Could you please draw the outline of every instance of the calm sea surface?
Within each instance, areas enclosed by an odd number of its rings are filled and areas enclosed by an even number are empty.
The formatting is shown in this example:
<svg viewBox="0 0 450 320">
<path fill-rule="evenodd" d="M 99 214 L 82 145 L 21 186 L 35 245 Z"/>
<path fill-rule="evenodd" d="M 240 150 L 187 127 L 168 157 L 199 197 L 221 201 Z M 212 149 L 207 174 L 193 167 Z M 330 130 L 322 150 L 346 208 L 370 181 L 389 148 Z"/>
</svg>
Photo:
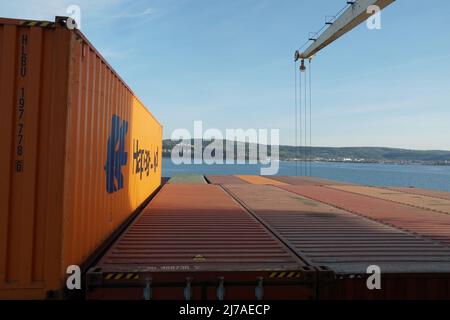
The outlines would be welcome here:
<svg viewBox="0 0 450 320">
<path fill-rule="evenodd" d="M 307 166 L 307 175 L 309 175 L 346 182 L 378 186 L 409 186 L 446 191 L 450 192 L 450 166 L 403 165 L 373 164 L 337 163 L 322 163 L 318 162 Z M 176 165 L 168 158 L 163 158 L 162 172 L 164 177 L 169 177 L 177 174 L 188 173 L 195 173 L 207 175 L 222 174 L 249 174 L 260 175 L 260 165 L 239 164 L 227 165 Z M 281 161 L 278 175 L 305 175 L 305 165 L 293 162 L 285 162 Z"/>
</svg>

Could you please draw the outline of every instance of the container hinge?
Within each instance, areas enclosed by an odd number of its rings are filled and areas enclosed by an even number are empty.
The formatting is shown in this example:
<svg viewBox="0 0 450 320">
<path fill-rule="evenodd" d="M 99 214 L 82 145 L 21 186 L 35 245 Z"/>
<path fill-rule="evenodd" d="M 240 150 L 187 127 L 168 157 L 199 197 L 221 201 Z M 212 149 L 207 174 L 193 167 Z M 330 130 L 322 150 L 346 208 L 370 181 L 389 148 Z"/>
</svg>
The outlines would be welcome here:
<svg viewBox="0 0 450 320">
<path fill-rule="evenodd" d="M 262 300 L 264 296 L 263 279 L 263 277 L 258 277 L 258 284 L 256 288 L 255 289 L 255 296 L 257 300 Z"/>
<path fill-rule="evenodd" d="M 78 27 L 77 23 L 72 17 L 62 16 L 56 16 L 55 19 L 55 25 L 62 27 L 65 27 L 71 30 L 74 29 L 78 29 Z"/>
<path fill-rule="evenodd" d="M 152 278 L 146 278 L 146 285 L 143 291 L 143 294 L 144 300 L 151 300 L 152 298 L 152 290 L 151 286 L 152 284 Z"/>
<path fill-rule="evenodd" d="M 217 289 L 217 299 L 219 300 L 223 300 L 225 295 L 224 281 L 224 277 L 219 277 L 219 285 Z"/>
<path fill-rule="evenodd" d="M 192 278 L 188 277 L 187 279 L 186 277 L 186 287 L 184 289 L 184 296 L 185 300 L 191 300 L 192 296 L 192 290 L 191 286 Z"/>
</svg>

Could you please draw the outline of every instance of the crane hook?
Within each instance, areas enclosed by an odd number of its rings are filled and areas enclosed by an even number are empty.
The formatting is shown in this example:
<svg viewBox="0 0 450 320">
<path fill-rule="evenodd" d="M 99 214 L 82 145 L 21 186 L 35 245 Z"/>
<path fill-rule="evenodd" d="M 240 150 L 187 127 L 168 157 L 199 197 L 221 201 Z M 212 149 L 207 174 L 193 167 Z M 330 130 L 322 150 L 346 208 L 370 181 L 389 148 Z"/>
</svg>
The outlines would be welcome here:
<svg viewBox="0 0 450 320">
<path fill-rule="evenodd" d="M 300 70 L 301 72 L 305 72 L 306 68 L 304 59 L 301 60 Z"/>
</svg>

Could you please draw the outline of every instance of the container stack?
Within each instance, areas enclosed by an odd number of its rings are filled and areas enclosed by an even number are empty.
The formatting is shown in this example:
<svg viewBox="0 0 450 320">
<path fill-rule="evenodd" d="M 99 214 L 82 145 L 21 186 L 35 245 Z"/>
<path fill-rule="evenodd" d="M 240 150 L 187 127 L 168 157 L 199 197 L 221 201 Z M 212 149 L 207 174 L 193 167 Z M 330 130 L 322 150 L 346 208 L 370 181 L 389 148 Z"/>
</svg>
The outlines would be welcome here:
<svg viewBox="0 0 450 320">
<path fill-rule="evenodd" d="M 380 188 L 309 177 L 269 177 L 246 175 L 181 175 L 165 179 L 161 188 L 162 126 L 80 31 L 68 27 L 66 19 L 59 17 L 55 22 L 0 19 L 0 100 L 2 105 L 0 144 L 3 150 L 0 166 L 0 299 L 30 299 L 65 298 L 66 279 L 74 267 L 79 267 L 86 279 L 85 298 L 92 299 L 262 300 L 395 299 L 450 299 L 450 193 L 410 188 Z"/>
<path fill-rule="evenodd" d="M 117 298 L 144 299 L 293 299 L 325 300 L 335 299 L 448 299 L 450 295 L 450 248 L 445 235 L 450 216 L 445 213 L 447 193 L 416 190 L 397 190 L 359 186 L 322 179 L 306 177 L 215 176 L 188 175 L 173 177 L 102 259 L 88 274 L 89 299 Z M 412 196 L 428 197 L 420 209 Z M 380 271 L 379 287 L 371 277 Z"/>
</svg>

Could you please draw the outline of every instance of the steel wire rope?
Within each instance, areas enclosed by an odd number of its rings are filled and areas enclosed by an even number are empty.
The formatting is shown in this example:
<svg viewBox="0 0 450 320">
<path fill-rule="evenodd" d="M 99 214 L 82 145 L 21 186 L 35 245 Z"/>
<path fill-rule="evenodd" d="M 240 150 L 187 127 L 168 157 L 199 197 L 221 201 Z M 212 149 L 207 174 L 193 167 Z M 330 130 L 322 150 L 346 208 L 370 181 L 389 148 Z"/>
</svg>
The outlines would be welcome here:
<svg viewBox="0 0 450 320">
<path fill-rule="evenodd" d="M 307 75 L 306 71 L 304 71 L 304 120 L 303 118 L 304 126 L 304 144 L 303 157 L 304 175 L 306 176 L 308 175 L 307 168 L 307 152 L 308 148 L 307 144 L 308 140 L 307 113 L 308 106 L 307 99 L 308 98 L 307 93 L 308 82 Z"/>
<path fill-rule="evenodd" d="M 310 176 L 312 176 L 312 166 L 313 158 L 312 137 L 312 76 L 311 59 L 309 59 L 309 109 L 309 143 L 310 171 Z"/>
<path fill-rule="evenodd" d="M 294 142 L 295 140 L 294 148 L 295 164 L 295 175 L 298 176 L 298 163 L 297 158 L 298 138 L 298 132 L 297 127 L 298 129 L 297 119 L 298 117 L 297 113 L 298 107 L 298 102 L 297 97 L 298 99 L 297 84 L 297 61 L 294 61 L 294 65 L 295 83 L 295 102 L 294 115 L 295 113 L 294 122 L 294 131 L 295 137 Z"/>
<path fill-rule="evenodd" d="M 300 175 L 303 175 L 303 165 L 301 160 L 302 152 L 302 144 L 303 142 L 302 133 L 302 87 L 303 89 L 302 82 L 302 73 L 300 69 L 299 80 L 299 104 L 298 117 L 299 137 L 299 145 L 297 148 L 297 157 L 295 158 L 299 159 L 300 157 Z"/>
</svg>

